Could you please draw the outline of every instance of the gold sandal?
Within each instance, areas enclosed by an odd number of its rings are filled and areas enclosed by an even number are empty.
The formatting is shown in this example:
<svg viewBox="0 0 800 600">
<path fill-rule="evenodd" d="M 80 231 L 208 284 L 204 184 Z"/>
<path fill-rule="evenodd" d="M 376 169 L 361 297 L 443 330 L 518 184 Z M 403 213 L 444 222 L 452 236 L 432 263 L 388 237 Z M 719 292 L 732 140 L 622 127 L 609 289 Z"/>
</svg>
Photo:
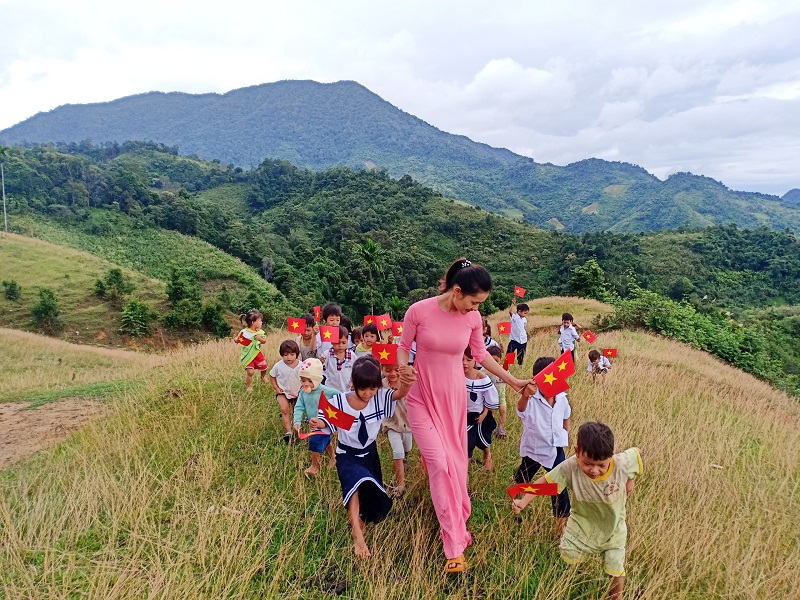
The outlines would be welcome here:
<svg viewBox="0 0 800 600">
<path fill-rule="evenodd" d="M 464 559 L 464 555 L 463 554 L 460 556 L 452 559 L 448 559 L 446 564 L 445 573 L 460 573 L 466 571 L 466 563 Z"/>
</svg>

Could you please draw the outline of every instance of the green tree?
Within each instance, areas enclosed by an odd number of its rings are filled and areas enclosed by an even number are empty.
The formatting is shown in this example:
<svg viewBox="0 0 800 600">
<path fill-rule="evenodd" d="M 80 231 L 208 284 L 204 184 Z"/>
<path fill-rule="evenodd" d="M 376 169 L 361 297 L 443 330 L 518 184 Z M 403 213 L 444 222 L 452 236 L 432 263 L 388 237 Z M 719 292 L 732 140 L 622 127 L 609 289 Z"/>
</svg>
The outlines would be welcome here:
<svg viewBox="0 0 800 600">
<path fill-rule="evenodd" d="M 52 330 L 61 324 L 59 319 L 60 313 L 55 293 L 48 288 L 41 288 L 39 291 L 39 299 L 33 306 L 31 310 L 32 314 L 38 325 L 46 329 Z"/>
<path fill-rule="evenodd" d="M 158 317 L 158 313 L 143 302 L 135 298 L 131 298 L 124 307 L 122 313 L 120 330 L 124 333 L 136 337 L 148 336 L 152 333 L 152 324 Z"/>
<path fill-rule="evenodd" d="M 568 284 L 569 291 L 577 295 L 604 301 L 608 299 L 608 285 L 604 271 L 595 258 L 590 258 L 583 264 L 572 269 Z"/>
<path fill-rule="evenodd" d="M 2 281 L 2 285 L 4 289 L 4 294 L 5 298 L 11 301 L 18 301 L 20 297 L 21 293 L 21 288 L 15 279 L 10 281 Z"/>
<path fill-rule="evenodd" d="M 370 314 L 374 314 L 374 301 L 376 284 L 379 278 L 383 277 L 386 267 L 387 253 L 380 244 L 368 238 L 364 244 L 354 244 L 353 250 L 354 255 L 363 262 L 366 268 L 370 293 Z"/>
</svg>

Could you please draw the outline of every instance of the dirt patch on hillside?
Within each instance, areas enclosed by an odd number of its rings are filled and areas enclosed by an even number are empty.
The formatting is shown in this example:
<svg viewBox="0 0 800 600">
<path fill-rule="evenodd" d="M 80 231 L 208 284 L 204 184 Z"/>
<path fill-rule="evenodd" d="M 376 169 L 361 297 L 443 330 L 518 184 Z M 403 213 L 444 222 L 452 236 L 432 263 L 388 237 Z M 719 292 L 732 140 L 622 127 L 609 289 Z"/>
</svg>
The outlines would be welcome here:
<svg viewBox="0 0 800 600">
<path fill-rule="evenodd" d="M 82 426 L 101 417 L 107 411 L 103 405 L 95 401 L 78 398 L 67 398 L 32 409 L 28 409 L 29 403 L 0 403 L 0 469 L 6 468 L 15 462 L 30 455 L 39 450 L 57 443 Z"/>
</svg>

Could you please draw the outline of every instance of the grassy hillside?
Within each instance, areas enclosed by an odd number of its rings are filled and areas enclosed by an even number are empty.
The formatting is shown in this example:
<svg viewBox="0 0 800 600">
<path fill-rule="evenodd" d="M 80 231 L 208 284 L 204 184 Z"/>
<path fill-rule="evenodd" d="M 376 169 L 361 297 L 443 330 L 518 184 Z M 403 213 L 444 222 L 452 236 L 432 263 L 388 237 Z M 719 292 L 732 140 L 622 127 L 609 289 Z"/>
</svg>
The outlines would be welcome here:
<svg viewBox="0 0 800 600">
<path fill-rule="evenodd" d="M 375 556 L 367 561 L 355 561 L 335 472 L 325 469 L 319 479 L 309 480 L 301 474 L 309 455 L 300 445 L 285 446 L 280 440 L 280 418 L 272 393 L 260 386 L 248 397 L 235 347 L 228 341 L 194 347 L 148 375 L 147 382 L 116 400 L 112 416 L 83 430 L 56 449 L 45 451 L 0 474 L 0 566 L 6 597 L 81 596 L 106 599 L 149 596 L 191 598 L 328 598 L 336 588 L 347 598 L 392 598 L 427 597 L 571 599 L 600 597 L 606 579 L 597 560 L 576 571 L 560 562 L 548 501 L 536 501 L 516 520 L 504 489 L 518 463 L 519 421 L 510 410 L 508 439 L 493 443 L 496 471 L 488 475 L 474 465 L 469 472 L 474 511 L 469 523 L 476 544 L 468 551 L 469 570 L 463 577 L 443 578 L 439 535 L 417 449 L 412 452 L 408 467 L 408 491 L 384 523 L 369 528 L 367 538 Z M 597 345 L 618 347 L 620 355 L 603 384 L 594 385 L 579 372 L 570 391 L 574 429 L 587 420 L 602 420 L 615 429 L 617 450 L 636 445 L 642 449 L 645 469 L 628 504 L 628 597 L 642 599 L 795 598 L 800 557 L 798 482 L 800 475 L 800 406 L 783 394 L 701 352 L 664 339 L 635 332 L 617 332 L 599 337 Z M 519 375 L 527 374 L 535 357 L 554 353 L 555 336 L 545 333 L 532 336 L 525 366 L 512 368 Z M 583 321 L 598 309 L 569 299 L 551 301 L 550 313 L 568 307 Z M 379 440 L 384 476 L 391 480 L 391 454 L 385 437 Z M 280 332 L 271 333 L 269 361 L 276 361 Z M 165 393 L 179 387 L 183 395 Z"/>
<path fill-rule="evenodd" d="M 55 293 L 60 311 L 61 326 L 56 330 L 58 336 L 73 342 L 106 345 L 124 345 L 127 337 L 120 333 L 121 305 L 98 297 L 94 292 L 95 281 L 104 278 L 110 270 L 120 266 L 96 256 L 46 241 L 9 233 L 0 235 L 0 280 L 17 282 L 21 288 L 21 297 L 15 302 L 0 294 L 0 326 L 44 333 L 41 324 L 36 324 L 30 310 L 39 297 L 38 292 L 40 288 L 49 288 Z M 124 275 L 134 287 L 132 295 L 161 311 L 167 308 L 164 283 L 132 269 L 124 269 Z"/>
<path fill-rule="evenodd" d="M 98 104 L 63 106 L 35 116 L 0 133 L 0 142 L 7 144 L 30 142 L 71 142 L 75 148 L 86 146 L 85 139 L 106 143 L 109 148 L 129 140 L 152 140 L 209 159 L 253 168 L 266 158 L 284 160 L 316 171 L 330 167 L 378 168 L 399 179 L 406 174 L 446 195 L 500 213 L 524 219 L 544 229 L 563 228 L 569 232 L 608 230 L 634 232 L 735 223 L 742 227 L 767 226 L 800 231 L 800 205 L 774 196 L 736 192 L 709 178 L 680 172 L 663 182 L 637 165 L 590 158 L 564 167 L 537 163 L 528 158 L 442 131 L 392 105 L 354 81 L 323 84 L 311 81 L 283 81 L 240 89 L 223 94 L 147 93 Z"/>
</svg>

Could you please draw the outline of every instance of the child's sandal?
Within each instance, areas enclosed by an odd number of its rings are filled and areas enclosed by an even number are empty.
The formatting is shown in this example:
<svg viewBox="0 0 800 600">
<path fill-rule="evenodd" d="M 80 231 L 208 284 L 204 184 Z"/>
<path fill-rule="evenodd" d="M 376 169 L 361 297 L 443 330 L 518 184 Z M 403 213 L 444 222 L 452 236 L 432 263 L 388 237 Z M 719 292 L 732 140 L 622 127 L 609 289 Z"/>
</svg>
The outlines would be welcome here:
<svg viewBox="0 0 800 600">
<path fill-rule="evenodd" d="M 460 573 L 466 571 L 466 563 L 463 555 L 462 555 L 453 559 L 448 559 L 445 570 L 445 573 L 449 574 L 452 573 Z"/>
</svg>

